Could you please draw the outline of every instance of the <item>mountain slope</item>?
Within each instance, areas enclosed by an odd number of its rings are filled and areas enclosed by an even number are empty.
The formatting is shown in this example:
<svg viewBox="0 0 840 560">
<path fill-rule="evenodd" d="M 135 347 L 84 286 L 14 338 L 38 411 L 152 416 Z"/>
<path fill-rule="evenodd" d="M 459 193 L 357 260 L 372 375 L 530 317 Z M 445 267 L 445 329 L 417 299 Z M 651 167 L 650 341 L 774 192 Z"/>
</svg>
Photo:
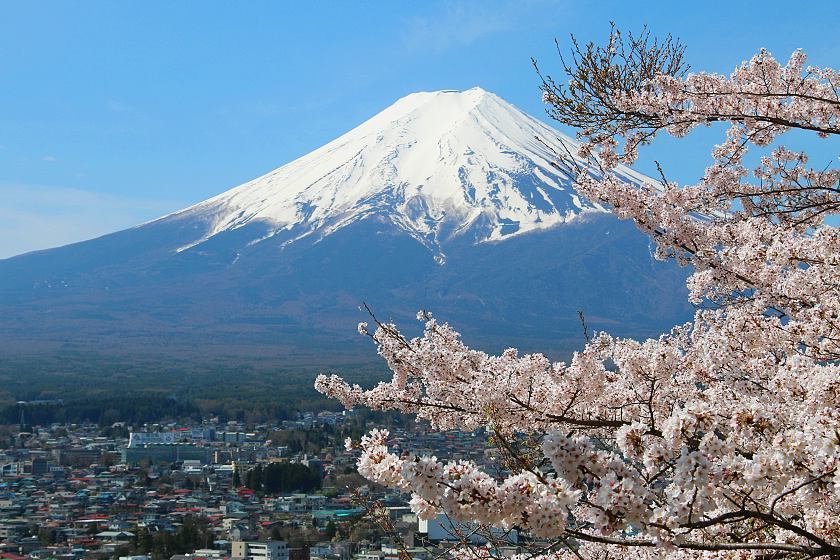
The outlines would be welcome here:
<svg viewBox="0 0 840 560">
<path fill-rule="evenodd" d="M 416 93 L 401 99 L 360 126 L 315 151 L 261 177 L 169 217 L 173 219 L 203 220 L 207 225 L 202 236 L 178 250 L 190 249 L 221 233 L 259 222 L 266 224 L 266 236 L 250 240 L 253 244 L 275 235 L 291 232 L 290 242 L 313 234 L 322 237 L 370 216 L 379 215 L 430 248 L 438 251 L 447 242 L 470 231 L 476 241 L 500 240 L 513 235 L 551 228 L 585 213 L 604 209 L 578 197 L 569 186 L 570 169 L 558 167 L 556 154 L 575 149 L 577 143 L 479 87 L 462 92 L 450 91 Z M 645 179 L 624 168 L 625 176 L 637 181 Z"/>
<path fill-rule="evenodd" d="M 577 310 L 585 311 L 592 326 L 632 335 L 651 335 L 688 316 L 683 272 L 670 264 L 653 262 L 646 237 L 573 192 L 569 170 L 555 164 L 557 154 L 575 150 L 575 142 L 488 92 L 476 88 L 462 92 L 444 91 L 409 95 L 348 133 L 309 154 L 259 178 L 186 209 L 145 224 L 90 241 L 0 261 L 0 350 L 7 352 L 46 352 L 68 347 L 128 351 L 217 354 L 240 361 L 271 354 L 278 356 L 370 355 L 371 351 L 352 326 L 365 318 L 357 308 L 365 300 L 384 317 L 407 322 L 421 306 L 454 323 L 472 339 L 491 348 L 510 344 L 559 351 L 580 344 Z M 624 179 L 641 184 L 647 178 L 623 168 Z"/>
</svg>

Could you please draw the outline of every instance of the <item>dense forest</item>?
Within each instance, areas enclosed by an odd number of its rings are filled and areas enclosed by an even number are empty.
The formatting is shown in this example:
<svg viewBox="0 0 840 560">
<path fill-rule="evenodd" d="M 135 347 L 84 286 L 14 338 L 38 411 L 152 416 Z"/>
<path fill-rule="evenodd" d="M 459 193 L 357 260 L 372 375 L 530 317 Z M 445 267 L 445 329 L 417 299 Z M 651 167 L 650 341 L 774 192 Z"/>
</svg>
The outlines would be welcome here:
<svg viewBox="0 0 840 560">
<path fill-rule="evenodd" d="M 264 467 L 259 464 L 254 468 L 248 471 L 245 477 L 245 483 L 246 487 L 257 492 L 273 495 L 294 492 L 310 492 L 321 487 L 322 477 L 318 469 L 297 463 L 272 463 Z"/>
<path fill-rule="evenodd" d="M 0 426 L 19 426 L 22 419 L 24 431 L 30 431 L 33 427 L 51 424 L 96 423 L 102 428 L 102 435 L 109 437 L 128 437 L 128 427 L 167 421 L 198 422 L 208 416 L 217 416 L 221 422 L 233 419 L 245 420 L 249 423 L 258 422 L 275 422 L 294 417 L 307 410 L 303 407 L 265 406 L 242 415 L 245 404 L 221 397 L 210 406 L 204 401 L 205 409 L 191 401 L 184 401 L 152 394 L 138 394 L 98 399 L 80 399 L 67 401 L 35 402 L 22 402 L 0 406 Z M 287 447 L 293 453 L 302 452 L 316 454 L 325 446 L 349 437 L 358 439 L 366 432 L 369 423 L 403 426 L 413 422 L 413 416 L 359 409 L 340 427 L 325 425 L 310 429 L 291 429 L 272 432 L 270 437 L 274 445 Z M 0 432 L 0 443 L 4 436 Z"/>
<path fill-rule="evenodd" d="M 235 420 L 251 423 L 268 422 L 294 418 L 300 413 L 341 409 L 338 403 L 319 394 L 313 388 L 314 379 L 323 369 L 310 365 L 258 368 L 225 363 L 203 364 L 168 362 L 156 365 L 148 359 L 133 361 L 86 354 L 82 356 L 70 355 L 61 363 L 35 359 L 24 361 L 0 360 L 0 424 L 19 424 L 22 416 L 26 425 L 92 422 L 104 426 L 119 422 L 135 424 L 168 420 L 185 420 L 216 416 L 222 421 Z M 339 366 L 335 368 L 361 384 L 370 386 L 385 376 L 385 370 L 378 365 L 364 368 Z"/>
</svg>

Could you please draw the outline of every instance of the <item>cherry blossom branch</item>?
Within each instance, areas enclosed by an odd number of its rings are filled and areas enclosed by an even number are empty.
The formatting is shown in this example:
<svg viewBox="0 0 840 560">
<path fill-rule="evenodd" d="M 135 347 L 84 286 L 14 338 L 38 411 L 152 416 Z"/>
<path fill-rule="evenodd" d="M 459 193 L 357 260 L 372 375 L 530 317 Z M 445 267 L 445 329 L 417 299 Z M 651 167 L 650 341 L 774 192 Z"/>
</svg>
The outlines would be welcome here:
<svg viewBox="0 0 840 560">
<path fill-rule="evenodd" d="M 394 376 L 368 390 L 331 376 L 319 376 L 315 387 L 346 405 L 407 411 L 439 430 L 490 428 L 507 467 L 493 476 L 474 463 L 394 453 L 387 448 L 387 432 L 375 430 L 350 447 L 359 450 L 358 471 L 368 479 L 411 495 L 411 508 L 424 520 L 443 513 L 456 520 L 506 530 L 514 527 L 553 544 L 535 550 L 538 560 L 558 560 L 565 555 L 605 558 L 616 551 L 632 550 L 637 557 L 717 558 L 713 552 L 737 551 L 744 558 L 837 556 L 840 552 L 840 294 L 840 231 L 825 219 L 840 208 L 840 169 L 808 167 L 807 156 L 773 143 L 789 130 L 800 129 L 836 140 L 840 118 L 840 72 L 804 66 L 805 55 L 798 51 L 783 65 L 763 50 L 728 76 L 688 73 L 681 45 L 669 38 L 658 42 L 646 32 L 626 39 L 614 28 L 607 46 L 573 44 L 572 59 L 561 61 L 569 82 L 562 86 L 543 76 L 543 91 L 551 116 L 580 129 L 581 143 L 558 154 L 558 167 L 573 174 L 578 192 L 624 219 L 631 219 L 656 242 L 657 257 L 694 267 L 687 284 L 696 309 L 693 320 L 655 339 L 640 341 L 589 332 L 581 313 L 586 343 L 567 363 L 509 349 L 496 356 L 467 346 L 455 329 L 423 312 L 417 317 L 426 324 L 422 335 L 408 341 L 393 324 L 378 322 L 374 334 L 361 324 Z M 639 149 L 661 132 L 680 138 L 697 126 L 723 119 L 729 124 L 725 140 L 711 151 L 713 161 L 698 184 L 682 186 L 669 182 L 660 164 L 661 184 L 629 184 L 622 163 L 633 163 Z M 754 171 L 744 167 L 745 154 L 755 148 L 769 152 Z M 465 548 L 462 554 L 489 560 L 489 553 Z"/>
</svg>

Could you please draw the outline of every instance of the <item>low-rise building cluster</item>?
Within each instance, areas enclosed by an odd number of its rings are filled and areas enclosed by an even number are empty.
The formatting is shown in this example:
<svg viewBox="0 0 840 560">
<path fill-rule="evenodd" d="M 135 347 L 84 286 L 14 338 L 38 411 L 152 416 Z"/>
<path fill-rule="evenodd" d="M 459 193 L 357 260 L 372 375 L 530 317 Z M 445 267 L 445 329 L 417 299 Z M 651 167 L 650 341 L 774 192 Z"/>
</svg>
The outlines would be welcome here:
<svg viewBox="0 0 840 560">
<path fill-rule="evenodd" d="M 104 429 L 94 424 L 37 426 L 18 431 L 10 448 L 0 450 L 0 560 L 123 558 L 127 560 L 251 559 L 256 560 L 380 560 L 400 558 L 407 551 L 419 558 L 429 557 L 435 549 L 429 547 L 449 535 L 439 522 L 421 524 L 407 506 L 407 496 L 371 486 L 355 472 L 355 456 L 343 447 L 342 429 L 352 417 L 345 413 L 323 412 L 276 424 L 253 425 L 209 419 L 195 425 L 167 424 L 132 427 L 117 423 Z M 392 430 L 395 446 L 416 453 L 442 453 L 455 458 L 486 461 L 484 440 L 480 434 L 440 433 L 414 428 Z M 301 444 L 290 435 L 322 434 L 317 446 Z M 388 519 L 387 528 L 371 514 L 372 507 Z"/>
</svg>

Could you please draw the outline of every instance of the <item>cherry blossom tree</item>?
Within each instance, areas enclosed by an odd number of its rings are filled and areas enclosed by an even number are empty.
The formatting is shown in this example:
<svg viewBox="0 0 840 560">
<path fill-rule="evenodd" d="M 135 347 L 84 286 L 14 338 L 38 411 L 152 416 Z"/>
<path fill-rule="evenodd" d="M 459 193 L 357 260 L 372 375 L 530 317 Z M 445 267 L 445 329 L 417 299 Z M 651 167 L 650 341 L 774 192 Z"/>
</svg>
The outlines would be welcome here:
<svg viewBox="0 0 840 560">
<path fill-rule="evenodd" d="M 487 428 L 504 461 L 503 475 L 491 474 L 473 463 L 402 454 L 388 447 L 388 431 L 376 430 L 349 446 L 360 448 L 359 472 L 370 480 L 411 494 L 411 506 L 422 519 L 444 513 L 454 520 L 528 532 L 536 543 L 530 556 L 588 558 L 638 557 L 701 558 L 799 558 L 840 556 L 840 234 L 827 218 L 840 210 L 840 172 L 835 165 L 810 167 L 807 155 L 779 145 L 779 137 L 793 130 L 806 131 L 831 142 L 840 135 L 840 72 L 807 66 L 800 50 L 783 65 L 763 49 L 728 76 L 688 72 L 679 42 L 642 35 L 624 37 L 614 28 L 607 45 L 573 45 L 571 58 L 563 60 L 564 84 L 543 77 L 543 96 L 554 119 L 578 128 L 581 142 L 558 156 L 577 169 L 576 188 L 587 197 L 610 207 L 617 217 L 632 220 L 657 243 L 657 256 L 694 267 L 687 286 L 697 308 L 693 320 L 654 340 L 636 341 L 596 332 L 569 363 L 553 363 L 542 354 L 521 354 L 513 348 L 495 356 L 467 347 L 453 328 L 421 312 L 424 334 L 409 341 L 390 323 L 359 330 L 372 338 L 394 377 L 367 391 L 335 376 L 319 376 L 316 388 L 347 405 L 409 412 L 440 430 Z M 667 180 L 643 185 L 625 183 L 612 171 L 620 164 L 633 164 L 640 148 L 662 133 L 681 139 L 696 127 L 717 123 L 725 129 L 725 140 L 712 151 L 713 161 L 698 184 L 678 185 Z M 463 547 L 457 556 L 489 559 L 488 549 Z"/>
</svg>

